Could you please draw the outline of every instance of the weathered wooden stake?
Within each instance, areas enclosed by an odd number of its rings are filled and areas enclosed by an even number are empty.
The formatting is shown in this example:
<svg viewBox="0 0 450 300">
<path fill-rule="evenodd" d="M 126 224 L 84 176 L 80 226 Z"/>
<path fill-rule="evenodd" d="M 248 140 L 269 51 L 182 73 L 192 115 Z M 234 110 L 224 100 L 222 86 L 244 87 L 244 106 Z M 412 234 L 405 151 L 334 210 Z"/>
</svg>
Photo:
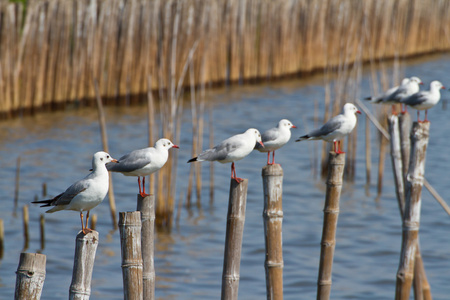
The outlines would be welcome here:
<svg viewBox="0 0 450 300">
<path fill-rule="evenodd" d="M 265 261 L 266 281 L 267 299 L 274 300 L 283 300 L 283 269 L 284 265 L 283 261 L 282 244 L 282 223 L 283 219 L 282 200 L 282 192 L 283 170 L 278 163 L 273 165 L 267 165 L 263 167 L 262 171 L 264 194 L 264 209 L 263 214 L 265 238 L 265 244 L 266 254 Z"/>
<path fill-rule="evenodd" d="M 403 175 L 405 179 L 408 171 L 410 156 L 410 150 L 411 144 L 410 139 L 411 125 L 412 127 L 410 114 L 406 112 L 399 115 L 398 120 L 399 118 L 399 126 L 401 143 L 402 163 L 403 171 Z"/>
<path fill-rule="evenodd" d="M 119 226 L 121 246 L 123 281 L 124 289 L 124 299 L 127 300 L 143 299 L 143 270 L 141 248 L 141 221 L 140 212 L 136 211 L 137 212 L 119 212 Z"/>
<path fill-rule="evenodd" d="M 45 267 L 46 265 L 46 256 L 42 254 L 32 253 L 21 253 L 18 268 L 16 273 L 15 300 L 38 300 L 40 299 L 46 273 Z"/>
<path fill-rule="evenodd" d="M 339 210 L 339 204 L 341 191 L 342 187 L 343 173 L 345 165 L 345 154 L 337 154 L 334 152 L 329 152 L 329 168 L 327 182 L 326 196 L 324 208 L 324 216 L 320 261 L 318 281 L 317 298 L 321 300 L 328 299 L 330 298 L 331 285 L 332 281 L 332 269 L 335 246 L 335 239 Z"/>
<path fill-rule="evenodd" d="M 91 231 L 85 235 L 81 230 L 76 237 L 76 241 L 73 270 L 72 279 L 69 292 L 69 300 L 87 300 L 90 298 L 91 290 L 91 281 L 97 247 L 99 239 L 99 235 L 97 231 Z"/>
<path fill-rule="evenodd" d="M 234 300 L 238 299 L 238 291 L 240 276 L 240 262 L 242 246 L 243 232 L 245 220 L 245 215 L 248 184 L 248 179 L 244 179 L 242 182 L 238 183 L 233 179 L 231 179 L 227 219 L 224 259 L 222 281 L 221 300 Z"/>
<path fill-rule="evenodd" d="M 137 196 L 137 209 L 141 214 L 141 222 L 142 226 L 141 235 L 141 246 L 143 265 L 143 298 L 147 300 L 153 300 L 155 297 L 155 279 L 154 256 L 154 233 L 155 211 L 155 198 L 153 194 L 144 198 L 139 194 Z"/>
<path fill-rule="evenodd" d="M 403 227 L 402 244 L 399 268 L 397 274 L 396 291 L 395 300 L 405 300 L 409 299 L 414 271 L 415 256 L 418 244 L 418 233 L 420 222 L 421 196 L 425 169 L 425 161 L 429 135 L 430 122 L 422 123 L 414 122 L 411 134 L 411 145 L 412 143 L 408 174 L 406 178 L 406 184 L 405 211 L 403 219 Z"/>
</svg>

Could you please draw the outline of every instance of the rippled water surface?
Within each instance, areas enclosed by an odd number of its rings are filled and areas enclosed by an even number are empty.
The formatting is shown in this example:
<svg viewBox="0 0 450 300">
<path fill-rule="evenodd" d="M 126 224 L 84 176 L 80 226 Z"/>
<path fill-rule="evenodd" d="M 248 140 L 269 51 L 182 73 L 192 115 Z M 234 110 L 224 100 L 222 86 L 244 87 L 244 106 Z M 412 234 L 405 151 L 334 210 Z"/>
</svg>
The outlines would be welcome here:
<svg viewBox="0 0 450 300">
<path fill-rule="evenodd" d="M 49 195 L 56 195 L 89 172 L 92 153 L 101 149 L 96 109 L 84 108 L 0 122 L 0 216 L 5 222 L 5 254 L 0 266 L 0 299 L 13 299 L 15 274 L 23 242 L 21 208 L 41 193 L 42 184 L 47 182 Z M 359 117 L 355 181 L 344 183 L 339 216 L 333 272 L 332 299 L 393 299 L 401 242 L 401 225 L 393 183 L 390 160 L 387 158 L 383 192 L 380 198 L 376 197 L 375 179 L 365 193 L 364 115 Z M 220 297 L 230 166 L 216 163 L 215 168 L 215 200 L 209 203 L 207 184 L 203 187 L 202 208 L 181 208 L 179 221 L 170 232 L 157 233 L 155 262 L 157 278 L 156 294 L 158 299 L 216 299 Z M 296 143 L 292 141 L 277 152 L 277 161 L 284 169 L 283 221 L 284 289 L 285 299 L 315 299 L 325 192 L 324 180 L 314 177 L 310 169 L 314 142 Z M 208 95 L 208 101 L 213 103 L 213 123 L 216 142 L 254 126 L 263 131 L 277 124 L 280 119 L 287 118 L 300 128 L 292 131 L 294 139 L 312 128 L 315 100 L 322 117 L 324 91 L 323 78 L 317 77 L 307 81 L 292 81 L 253 86 L 235 87 Z M 239 288 L 240 299 L 265 299 L 264 244 L 262 212 L 263 198 L 261 170 L 266 160 L 265 154 L 255 152 L 236 164 L 238 176 L 249 179 L 249 185 Z M 433 295 L 437 299 L 448 299 L 450 272 L 450 218 L 428 192 L 424 189 L 420 235 L 422 255 Z M 67 299 L 72 273 L 75 237 L 79 230 L 79 215 L 75 212 L 59 212 L 46 215 L 46 246 L 42 253 L 47 254 L 47 272 L 42 299 Z M 119 232 L 112 232 L 108 201 L 106 200 L 91 212 L 97 214 L 100 239 L 93 275 L 91 299 L 123 299 Z M 110 154 L 117 159 L 127 151 L 147 146 L 146 107 L 107 107 L 106 112 Z M 450 121 L 449 112 L 440 104 L 428 113 L 432 123 L 426 166 L 426 178 L 449 203 L 450 187 L 447 174 L 450 162 L 448 158 Z M 408 76 L 417 75 L 427 84 L 437 78 L 450 87 L 450 56 L 436 56 L 425 60 L 409 62 L 403 71 Z M 190 158 L 192 136 L 189 110 L 184 110 L 180 144 L 179 155 L 177 174 L 176 200 L 185 198 L 189 165 L 184 162 Z M 135 210 L 137 186 L 136 178 L 113 174 L 118 212 Z M 30 253 L 39 250 L 39 215 L 45 210 L 30 204 Z M 13 218 L 13 202 L 17 156 L 21 157 L 19 205 L 18 216 Z M 378 160 L 377 134 L 372 128 L 372 178 L 376 178 L 376 164 Z M 368 95 L 370 76 L 363 73 L 360 97 Z M 204 178 L 207 183 L 209 164 L 203 163 Z M 449 91 L 442 91 L 443 99 L 450 98 Z"/>
</svg>

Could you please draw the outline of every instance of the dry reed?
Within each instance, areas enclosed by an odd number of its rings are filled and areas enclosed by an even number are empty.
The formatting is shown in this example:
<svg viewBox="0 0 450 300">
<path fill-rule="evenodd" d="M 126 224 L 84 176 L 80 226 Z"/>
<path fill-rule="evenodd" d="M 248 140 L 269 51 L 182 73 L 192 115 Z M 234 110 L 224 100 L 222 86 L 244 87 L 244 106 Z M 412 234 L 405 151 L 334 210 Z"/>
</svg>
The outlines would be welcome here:
<svg viewBox="0 0 450 300">
<path fill-rule="evenodd" d="M 338 69 L 346 78 L 353 67 L 363 62 L 374 61 L 384 58 L 401 58 L 418 54 L 449 50 L 450 40 L 441 38 L 449 31 L 450 5 L 445 1 L 398 1 L 382 0 L 354 1 L 259 1 L 254 0 L 242 1 L 197 1 L 191 0 L 169 1 L 118 0 L 64 1 L 37 0 L 28 2 L 25 17 L 22 4 L 0 0 L 0 115 L 6 116 L 27 110 L 36 110 L 42 107 L 58 107 L 67 102 L 94 99 L 95 93 L 91 81 L 98 77 L 100 93 L 107 103 L 127 103 L 135 101 L 137 95 L 147 92 L 147 76 L 151 74 L 159 79 L 153 81 L 151 89 L 167 91 L 170 100 L 176 88 L 175 78 L 182 78 L 183 65 L 193 44 L 198 41 L 198 49 L 192 61 L 196 84 L 203 85 L 234 82 L 243 82 L 321 70 Z M 184 78 L 181 85 L 188 86 Z"/>
</svg>

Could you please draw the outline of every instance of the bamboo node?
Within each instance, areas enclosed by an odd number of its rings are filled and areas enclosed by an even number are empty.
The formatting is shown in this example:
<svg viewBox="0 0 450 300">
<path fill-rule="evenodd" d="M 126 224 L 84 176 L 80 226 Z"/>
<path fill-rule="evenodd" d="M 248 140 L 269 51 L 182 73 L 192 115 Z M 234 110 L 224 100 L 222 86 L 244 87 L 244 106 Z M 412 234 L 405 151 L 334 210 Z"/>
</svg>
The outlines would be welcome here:
<svg viewBox="0 0 450 300">
<path fill-rule="evenodd" d="M 83 295 L 90 296 L 91 292 L 90 288 L 83 289 L 79 289 L 71 287 L 70 290 L 71 293 L 78 295 Z"/>
<path fill-rule="evenodd" d="M 283 218 L 284 216 L 284 215 L 283 211 L 278 211 L 274 212 L 268 211 L 264 211 L 263 215 L 266 219 L 270 219 L 275 218 L 273 219 Z"/>
<path fill-rule="evenodd" d="M 138 262 L 134 263 L 124 263 L 122 264 L 122 268 L 134 267 L 138 267 L 142 268 L 142 262 Z"/>
<path fill-rule="evenodd" d="M 418 231 L 420 226 L 420 224 L 419 222 L 409 221 L 405 220 L 403 225 L 402 227 L 403 231 Z"/>
<path fill-rule="evenodd" d="M 335 241 L 321 241 L 321 245 L 327 247 L 334 247 L 335 245 Z"/>
<path fill-rule="evenodd" d="M 265 263 L 267 267 L 276 268 L 284 268 L 284 261 L 278 262 L 277 262 L 266 260 L 266 263 Z"/>
<path fill-rule="evenodd" d="M 238 281 L 240 280 L 240 276 L 238 275 L 223 275 L 223 279 L 225 279 L 229 281 Z"/>
<path fill-rule="evenodd" d="M 331 279 L 327 280 L 319 280 L 318 283 L 319 286 L 325 286 L 330 285 L 331 287 L 332 281 Z"/>
<path fill-rule="evenodd" d="M 335 214 L 339 214 L 340 210 L 338 209 L 340 208 L 332 209 L 328 207 L 323 210 L 324 213 Z"/>
<path fill-rule="evenodd" d="M 327 184 L 328 187 L 340 187 L 342 186 L 342 182 L 341 180 L 339 181 L 327 180 L 326 184 Z"/>
</svg>

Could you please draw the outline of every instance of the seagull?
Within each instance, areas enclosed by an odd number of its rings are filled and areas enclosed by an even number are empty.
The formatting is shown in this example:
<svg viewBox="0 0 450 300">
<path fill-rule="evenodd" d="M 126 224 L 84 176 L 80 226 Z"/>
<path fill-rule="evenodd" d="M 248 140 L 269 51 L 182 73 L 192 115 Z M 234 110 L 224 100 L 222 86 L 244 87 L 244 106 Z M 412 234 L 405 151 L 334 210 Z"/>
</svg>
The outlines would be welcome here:
<svg viewBox="0 0 450 300">
<path fill-rule="evenodd" d="M 372 103 L 383 104 L 392 104 L 392 105 L 396 104 L 401 103 L 402 99 L 410 96 L 415 93 L 420 91 L 419 85 L 423 85 L 422 80 L 416 76 L 411 77 L 403 79 L 400 86 L 393 87 L 388 90 L 382 95 L 378 97 L 374 98 L 370 97 L 364 98 Z M 406 112 L 406 110 L 402 108 L 402 113 Z"/>
<path fill-rule="evenodd" d="M 79 211 L 80 215 L 83 235 L 93 231 L 88 228 L 89 211 L 102 202 L 108 192 L 109 186 L 109 174 L 105 166 L 108 163 L 113 162 L 117 163 L 117 160 L 112 158 L 108 153 L 101 151 L 94 154 L 92 161 L 92 165 L 93 171 L 84 178 L 74 183 L 62 193 L 52 199 L 31 202 L 42 204 L 41 207 L 55 206 L 45 213 L 51 213 L 62 210 L 70 210 Z M 87 211 L 86 222 L 84 227 L 83 220 L 83 211 Z"/>
<path fill-rule="evenodd" d="M 231 178 L 239 183 L 244 179 L 236 177 L 235 162 L 244 158 L 255 148 L 255 144 L 258 143 L 264 147 L 264 145 L 262 141 L 260 132 L 257 129 L 251 128 L 241 134 L 235 135 L 221 142 L 213 148 L 204 151 L 196 157 L 189 160 L 188 163 L 196 161 L 217 161 L 221 163 L 225 163 L 232 162 L 231 169 Z"/>
<path fill-rule="evenodd" d="M 262 135 L 262 140 L 264 147 L 257 143 L 255 149 L 261 152 L 267 152 L 267 165 L 275 164 L 275 151 L 285 145 L 289 140 L 291 136 L 290 128 L 298 128 L 289 121 L 290 120 L 285 119 L 279 120 L 278 126 L 265 131 Z M 270 163 L 270 152 L 272 152 L 272 163 Z"/>
<path fill-rule="evenodd" d="M 442 83 L 436 80 L 431 82 L 429 91 L 421 91 L 414 94 L 402 100 L 402 103 L 411 107 L 417 110 L 417 120 L 419 123 L 422 122 L 419 117 L 420 113 L 420 110 L 425 110 L 425 118 L 423 122 L 429 122 L 427 118 L 427 111 L 439 102 L 441 97 L 440 89 L 445 89 Z"/>
<path fill-rule="evenodd" d="M 145 193 L 145 176 L 152 174 L 162 168 L 168 159 L 168 150 L 171 148 L 180 148 L 168 139 L 162 138 L 155 143 L 155 147 L 150 147 L 133 151 L 119 158 L 119 162 L 116 164 L 108 164 L 107 167 L 108 171 L 121 173 L 126 176 L 137 176 L 138 178 L 139 193 L 143 198 L 150 195 Z M 143 176 L 142 185 L 142 190 L 141 187 L 141 182 L 140 177 Z"/>
<path fill-rule="evenodd" d="M 340 142 L 338 146 L 336 142 L 341 140 L 353 130 L 357 122 L 356 113 L 361 114 L 357 107 L 350 103 L 346 103 L 343 108 L 343 113 L 332 118 L 327 122 L 320 128 L 316 129 L 305 135 L 298 138 L 296 141 L 297 142 L 304 140 L 314 140 L 321 139 L 330 142 L 334 142 L 334 152 L 338 154 L 345 153 L 341 151 Z"/>
</svg>

